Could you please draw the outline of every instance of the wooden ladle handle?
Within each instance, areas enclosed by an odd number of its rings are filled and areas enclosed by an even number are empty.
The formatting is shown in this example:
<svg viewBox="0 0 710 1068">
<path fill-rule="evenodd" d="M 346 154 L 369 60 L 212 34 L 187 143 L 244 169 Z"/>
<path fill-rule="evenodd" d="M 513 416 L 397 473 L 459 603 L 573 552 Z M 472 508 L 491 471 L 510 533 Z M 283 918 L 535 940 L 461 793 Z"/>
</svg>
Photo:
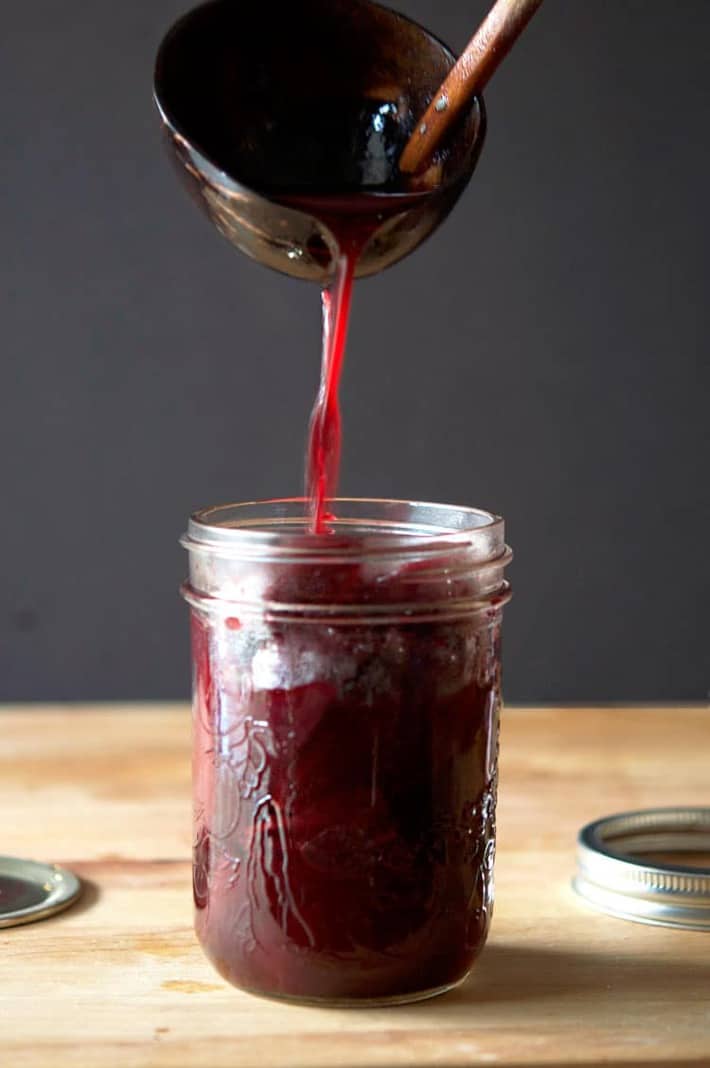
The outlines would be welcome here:
<svg viewBox="0 0 710 1068">
<path fill-rule="evenodd" d="M 418 174 L 426 168 L 446 133 L 477 92 L 483 89 L 541 4 L 543 0 L 497 0 L 435 96 L 427 111 L 418 123 L 400 159 L 400 171 L 409 174 Z"/>
</svg>

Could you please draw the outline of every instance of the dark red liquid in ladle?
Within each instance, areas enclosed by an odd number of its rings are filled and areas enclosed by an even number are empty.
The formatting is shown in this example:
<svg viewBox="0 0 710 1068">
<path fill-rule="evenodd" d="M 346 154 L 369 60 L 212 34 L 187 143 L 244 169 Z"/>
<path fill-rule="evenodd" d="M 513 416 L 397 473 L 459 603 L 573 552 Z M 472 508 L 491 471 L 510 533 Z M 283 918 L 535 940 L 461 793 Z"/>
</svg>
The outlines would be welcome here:
<svg viewBox="0 0 710 1068">
<path fill-rule="evenodd" d="M 323 349 L 320 385 L 310 424 L 306 461 L 306 493 L 310 503 L 311 530 L 315 533 L 326 533 L 332 516 L 327 510 L 327 500 L 336 496 L 340 464 L 342 436 L 339 389 L 344 364 L 354 280 L 359 259 L 374 234 L 385 222 L 432 194 L 424 193 L 364 193 L 346 195 L 283 197 L 283 202 L 302 209 L 327 226 L 337 244 L 337 254 L 333 257 L 324 246 L 323 253 L 332 263 L 331 281 L 322 289 L 323 325 Z"/>
</svg>

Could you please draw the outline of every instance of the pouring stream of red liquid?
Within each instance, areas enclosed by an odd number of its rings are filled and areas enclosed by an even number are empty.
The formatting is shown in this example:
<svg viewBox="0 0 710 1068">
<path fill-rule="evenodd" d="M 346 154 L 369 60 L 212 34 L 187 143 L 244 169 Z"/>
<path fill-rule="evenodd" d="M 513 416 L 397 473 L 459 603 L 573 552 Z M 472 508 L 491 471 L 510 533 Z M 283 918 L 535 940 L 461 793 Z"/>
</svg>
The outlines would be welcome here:
<svg viewBox="0 0 710 1068">
<path fill-rule="evenodd" d="M 326 534 L 333 516 L 327 509 L 328 499 L 336 496 L 340 464 L 342 438 L 339 391 L 344 362 L 354 281 L 359 260 L 373 236 L 386 221 L 411 208 L 416 201 L 428 197 L 429 193 L 376 193 L 363 192 L 347 195 L 315 196 L 288 196 L 283 202 L 307 212 L 326 226 L 336 241 L 338 252 L 331 260 L 335 270 L 322 292 L 323 318 L 323 350 L 320 386 L 311 419 L 306 461 L 306 494 L 310 503 L 310 528 L 313 533 Z M 331 257 L 324 243 L 323 253 Z"/>
<path fill-rule="evenodd" d="M 354 276 L 357 260 L 356 255 L 345 253 L 338 262 L 335 279 L 331 287 L 322 290 L 323 328 L 323 352 L 320 387 L 310 423 L 306 475 L 306 492 L 310 502 L 311 529 L 315 533 L 326 533 L 328 522 L 334 517 L 326 509 L 326 501 L 336 495 L 340 463 L 342 432 L 339 398 L 339 386 L 343 368 L 347 340 Z"/>
</svg>

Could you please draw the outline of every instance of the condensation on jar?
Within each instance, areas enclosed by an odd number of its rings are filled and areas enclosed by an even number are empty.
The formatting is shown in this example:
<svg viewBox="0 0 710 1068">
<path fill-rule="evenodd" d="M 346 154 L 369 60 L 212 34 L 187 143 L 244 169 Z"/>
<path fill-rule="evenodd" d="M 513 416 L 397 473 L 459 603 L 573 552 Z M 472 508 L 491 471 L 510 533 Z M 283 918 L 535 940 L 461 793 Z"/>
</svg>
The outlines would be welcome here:
<svg viewBox="0 0 710 1068">
<path fill-rule="evenodd" d="M 219 973 L 238 987 L 263 995 L 330 1004 L 387 1004 L 432 996 L 462 982 L 486 939 L 492 911 L 501 667 L 501 611 L 511 594 L 503 573 L 510 560 L 501 519 L 479 510 L 391 501 L 337 501 L 329 535 L 311 535 L 303 500 L 217 507 L 193 515 L 183 543 L 190 552 L 190 577 L 183 590 L 191 606 L 193 661 L 194 894 L 197 935 Z"/>
</svg>

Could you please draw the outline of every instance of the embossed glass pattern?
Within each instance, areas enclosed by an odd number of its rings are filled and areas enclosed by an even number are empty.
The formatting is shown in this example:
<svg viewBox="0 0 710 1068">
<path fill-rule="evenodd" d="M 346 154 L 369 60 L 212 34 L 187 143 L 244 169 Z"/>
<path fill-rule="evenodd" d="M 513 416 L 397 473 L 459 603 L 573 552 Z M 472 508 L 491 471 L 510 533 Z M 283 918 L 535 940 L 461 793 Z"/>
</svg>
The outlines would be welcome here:
<svg viewBox="0 0 710 1068">
<path fill-rule="evenodd" d="M 302 500 L 209 509 L 192 518 L 184 543 L 190 551 L 190 578 L 184 592 L 191 605 L 194 675 L 194 892 L 197 934 L 208 956 L 226 979 L 255 993 L 328 1003 L 383 1003 L 412 1000 L 446 990 L 464 978 L 486 939 L 493 900 L 502 605 L 510 598 L 503 571 L 510 559 L 500 520 L 484 512 L 402 502 L 339 501 L 331 535 L 309 535 Z"/>
</svg>

